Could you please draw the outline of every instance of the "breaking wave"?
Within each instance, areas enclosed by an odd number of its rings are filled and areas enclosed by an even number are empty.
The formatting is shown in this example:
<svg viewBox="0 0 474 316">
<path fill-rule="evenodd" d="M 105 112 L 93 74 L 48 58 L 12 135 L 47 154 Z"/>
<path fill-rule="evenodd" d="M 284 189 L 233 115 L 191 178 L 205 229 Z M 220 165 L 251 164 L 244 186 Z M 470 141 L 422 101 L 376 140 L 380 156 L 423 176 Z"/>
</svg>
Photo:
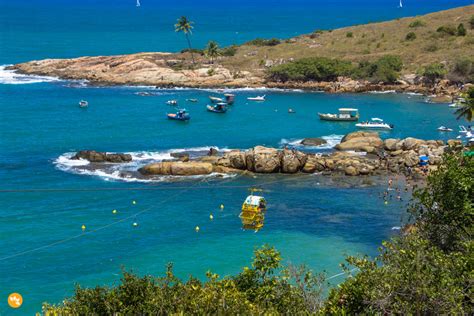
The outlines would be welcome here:
<svg viewBox="0 0 474 316">
<path fill-rule="evenodd" d="M 330 135 L 320 137 L 328 142 L 319 146 L 305 146 L 300 143 L 304 140 L 302 139 L 282 139 L 279 143 L 280 147 L 284 147 L 286 146 L 297 149 L 316 150 L 329 150 L 333 148 L 338 144 L 340 143 L 344 135 L 339 135 L 334 134 Z"/>
<path fill-rule="evenodd" d="M 7 70 L 6 67 L 10 65 L 0 65 L 0 84 L 29 84 L 47 82 L 53 82 L 60 81 L 60 79 L 55 77 L 43 76 L 32 75 L 20 74 L 13 70 Z"/>
<path fill-rule="evenodd" d="M 185 153 L 189 154 L 190 158 L 195 158 L 205 156 L 211 148 L 215 148 L 220 152 L 225 152 L 230 150 L 213 146 L 206 146 L 200 147 L 173 149 L 162 151 L 150 151 L 126 152 L 132 156 L 132 161 L 127 163 L 92 163 L 86 160 L 78 159 L 72 159 L 75 154 L 74 152 L 64 153 L 54 160 L 53 164 L 61 171 L 80 175 L 95 176 L 107 181 L 138 182 L 146 183 L 155 182 L 175 181 L 192 178 L 215 177 L 226 178 L 236 176 L 231 174 L 227 174 L 213 173 L 208 175 L 187 177 L 179 176 L 144 176 L 139 173 L 138 169 L 150 163 L 172 160 L 177 160 L 177 158 L 172 157 L 171 153 Z"/>
</svg>

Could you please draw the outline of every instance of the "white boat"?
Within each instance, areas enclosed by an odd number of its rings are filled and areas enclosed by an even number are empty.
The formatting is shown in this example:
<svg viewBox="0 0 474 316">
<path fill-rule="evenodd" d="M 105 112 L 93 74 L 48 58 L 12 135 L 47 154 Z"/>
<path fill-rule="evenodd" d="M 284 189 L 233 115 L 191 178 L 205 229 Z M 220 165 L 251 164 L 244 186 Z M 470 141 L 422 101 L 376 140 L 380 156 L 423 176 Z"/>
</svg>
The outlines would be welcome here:
<svg viewBox="0 0 474 316">
<path fill-rule="evenodd" d="M 170 100 L 166 102 L 166 104 L 174 106 L 178 105 L 178 101 L 176 100 Z"/>
<path fill-rule="evenodd" d="M 439 126 L 437 130 L 439 131 L 446 132 L 452 132 L 453 130 L 453 129 L 443 126 Z"/>
<path fill-rule="evenodd" d="M 136 7 L 140 7 L 140 5 L 141 5 L 139 0 L 137 0 L 136 3 Z"/>
<path fill-rule="evenodd" d="M 448 105 L 448 107 L 453 108 L 457 108 L 462 106 L 462 104 L 458 102 L 454 102 L 456 103 L 452 103 Z"/>
<path fill-rule="evenodd" d="M 403 8 L 403 5 L 402 0 L 400 0 L 399 4 L 399 8 Z"/>
<path fill-rule="evenodd" d="M 357 122 L 356 127 L 360 128 L 373 129 L 390 129 L 390 130 L 394 128 L 394 125 L 392 124 L 385 123 L 382 119 L 378 118 L 372 118 L 371 121 L 364 122 L 358 123 Z"/>
<path fill-rule="evenodd" d="M 470 127 L 469 129 L 464 126 L 460 125 L 459 128 L 459 133 L 464 134 L 465 134 L 471 131 Z"/>
<path fill-rule="evenodd" d="M 84 100 L 82 100 L 79 102 L 79 106 L 82 108 L 88 107 L 88 102 Z"/>
<path fill-rule="evenodd" d="M 252 101 L 261 101 L 261 102 L 265 101 L 266 95 L 262 95 L 264 96 L 248 97 L 247 100 Z"/>
<path fill-rule="evenodd" d="M 338 109 L 339 113 L 335 114 L 329 113 L 318 113 L 320 120 L 331 121 L 358 121 L 359 117 L 358 109 L 352 108 L 340 108 Z"/>
<path fill-rule="evenodd" d="M 209 96 L 210 101 L 213 103 L 221 103 L 225 101 L 221 98 L 212 96 Z"/>
</svg>

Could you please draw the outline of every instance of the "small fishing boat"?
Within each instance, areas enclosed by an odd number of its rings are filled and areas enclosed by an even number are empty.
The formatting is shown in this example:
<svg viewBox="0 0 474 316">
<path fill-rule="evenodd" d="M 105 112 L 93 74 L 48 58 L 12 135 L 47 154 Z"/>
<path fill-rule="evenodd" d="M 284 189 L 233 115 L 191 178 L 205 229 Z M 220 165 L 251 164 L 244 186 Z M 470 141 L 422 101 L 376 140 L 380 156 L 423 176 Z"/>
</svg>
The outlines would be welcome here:
<svg viewBox="0 0 474 316">
<path fill-rule="evenodd" d="M 88 101 L 82 100 L 79 102 L 79 106 L 82 108 L 84 108 L 88 107 Z"/>
<path fill-rule="evenodd" d="M 334 114 L 328 113 L 324 114 L 322 113 L 318 113 L 320 120 L 333 121 L 358 121 L 359 117 L 358 109 L 352 108 L 340 108 L 338 109 L 339 113 L 338 114 Z"/>
<path fill-rule="evenodd" d="M 225 101 L 221 98 L 216 97 L 212 96 L 209 96 L 210 101 L 213 103 L 218 103 L 223 102 Z"/>
<path fill-rule="evenodd" d="M 218 103 L 214 105 L 207 105 L 207 110 L 211 112 L 218 113 L 225 113 L 227 110 L 226 103 Z"/>
<path fill-rule="evenodd" d="M 248 97 L 247 100 L 252 101 L 256 101 L 261 102 L 265 101 L 266 95 L 262 95 L 264 96 Z"/>
<path fill-rule="evenodd" d="M 459 127 L 459 133 L 464 134 L 466 134 L 472 131 L 471 128 L 471 127 L 466 128 L 465 126 L 461 125 Z"/>
<path fill-rule="evenodd" d="M 264 197 L 255 195 L 253 195 L 253 192 L 257 190 L 252 188 L 252 194 L 248 196 L 243 203 L 241 211 L 239 217 L 242 223 L 242 227 L 245 229 L 259 230 L 263 227 L 267 203 Z"/>
<path fill-rule="evenodd" d="M 452 132 L 453 130 L 453 129 L 443 126 L 439 126 L 437 130 L 443 132 Z"/>
<path fill-rule="evenodd" d="M 186 99 L 186 101 L 195 103 L 198 102 L 198 99 L 192 98 L 188 99 Z"/>
<path fill-rule="evenodd" d="M 167 114 L 167 118 L 173 120 L 186 121 L 190 120 L 191 117 L 190 117 L 189 113 L 187 113 L 186 109 L 180 109 L 175 113 L 171 113 Z"/>
<path fill-rule="evenodd" d="M 372 118 L 371 121 L 361 122 L 363 123 L 357 123 L 355 126 L 359 128 L 372 129 L 390 129 L 390 130 L 394 128 L 394 125 L 392 124 L 385 123 L 382 119 L 378 118 Z"/>
<path fill-rule="evenodd" d="M 224 94 L 225 99 L 227 104 L 229 105 L 233 105 L 233 104 L 235 100 L 235 95 L 233 94 L 226 93 L 228 94 Z"/>
<path fill-rule="evenodd" d="M 178 101 L 176 100 L 169 100 L 165 103 L 172 106 L 176 106 L 178 105 Z"/>
<path fill-rule="evenodd" d="M 291 108 L 289 108 L 288 111 L 288 113 L 293 114 L 297 112 Z"/>
</svg>

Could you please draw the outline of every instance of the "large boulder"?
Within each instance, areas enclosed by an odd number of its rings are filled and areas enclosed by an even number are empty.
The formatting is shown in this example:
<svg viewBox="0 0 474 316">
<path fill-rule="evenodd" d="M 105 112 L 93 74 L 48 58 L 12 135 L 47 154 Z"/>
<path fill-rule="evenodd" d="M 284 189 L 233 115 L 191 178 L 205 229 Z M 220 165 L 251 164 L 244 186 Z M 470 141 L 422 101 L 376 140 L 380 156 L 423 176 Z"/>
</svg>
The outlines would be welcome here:
<svg viewBox="0 0 474 316">
<path fill-rule="evenodd" d="M 307 159 L 307 155 L 299 151 L 293 150 L 284 149 L 281 153 L 281 172 L 284 173 L 295 173 L 301 170 L 305 164 Z"/>
<path fill-rule="evenodd" d="M 397 149 L 397 143 L 401 140 L 397 139 L 386 139 L 384 142 L 384 148 L 389 151 L 396 151 Z"/>
<path fill-rule="evenodd" d="M 299 143 L 306 146 L 320 146 L 326 144 L 327 142 L 325 139 L 321 138 L 305 138 Z"/>
<path fill-rule="evenodd" d="M 101 163 L 105 162 L 116 163 L 121 163 L 128 162 L 132 161 L 132 157 L 130 154 L 126 154 L 116 153 L 110 154 L 103 152 L 99 152 L 92 150 L 83 150 L 85 151 L 80 151 L 76 153 L 77 154 L 71 158 L 74 159 L 82 159 L 87 160 L 91 162 Z"/>
<path fill-rule="evenodd" d="M 257 146 L 245 152 L 247 170 L 252 171 L 258 173 L 274 173 L 280 171 L 280 153 L 277 149 L 273 148 L 269 148 L 261 146 Z"/>
<path fill-rule="evenodd" d="M 340 144 L 336 145 L 336 149 L 345 151 L 349 150 L 370 152 L 375 152 L 377 149 L 382 147 L 384 143 L 376 132 L 365 132 L 355 132 L 348 134 L 342 139 Z"/>
<path fill-rule="evenodd" d="M 353 166 L 349 166 L 345 168 L 345 171 L 344 169 L 346 175 L 351 176 L 355 176 L 359 174 L 359 171 Z"/>
<path fill-rule="evenodd" d="M 409 137 L 403 140 L 403 150 L 409 150 L 418 148 L 420 146 L 425 144 L 425 141 L 420 139 L 418 139 L 411 137 Z"/>
<path fill-rule="evenodd" d="M 180 161 L 185 162 L 189 161 L 189 157 L 190 158 L 188 153 L 181 153 L 177 152 L 179 153 L 171 153 L 170 156 L 179 160 Z"/>
<path fill-rule="evenodd" d="M 173 175 L 184 176 L 201 175 L 205 175 L 209 174 L 213 172 L 213 166 L 211 163 L 201 162 L 160 162 L 147 165 L 139 169 L 139 172 L 145 175 Z"/>
<path fill-rule="evenodd" d="M 226 154 L 224 158 L 227 158 L 229 162 L 229 166 L 232 168 L 238 169 L 245 170 L 247 166 L 246 161 L 246 154 L 243 152 L 236 150 L 237 151 L 232 151 Z"/>
</svg>

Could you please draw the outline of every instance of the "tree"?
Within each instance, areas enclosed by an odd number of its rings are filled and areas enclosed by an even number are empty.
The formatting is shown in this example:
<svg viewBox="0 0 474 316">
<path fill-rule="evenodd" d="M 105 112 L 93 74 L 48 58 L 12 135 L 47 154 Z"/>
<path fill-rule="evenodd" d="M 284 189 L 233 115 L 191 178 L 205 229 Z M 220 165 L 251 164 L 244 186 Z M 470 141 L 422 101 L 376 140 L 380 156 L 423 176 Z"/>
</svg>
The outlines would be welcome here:
<svg viewBox="0 0 474 316">
<path fill-rule="evenodd" d="M 408 33 L 407 34 L 405 39 L 408 41 L 411 41 L 416 39 L 416 34 L 414 32 L 410 32 Z"/>
<path fill-rule="evenodd" d="M 214 41 L 209 41 L 206 47 L 205 51 L 205 55 L 210 58 L 210 62 L 213 63 L 214 63 L 215 58 L 221 55 L 218 44 Z"/>
<path fill-rule="evenodd" d="M 439 79 L 444 77 L 446 75 L 447 71 L 444 65 L 440 63 L 434 63 L 424 67 L 421 74 L 424 76 L 427 81 L 433 84 L 434 83 Z"/>
<path fill-rule="evenodd" d="M 460 36 L 466 36 L 467 32 L 463 24 L 464 23 L 460 23 L 457 28 L 457 35 Z"/>
<path fill-rule="evenodd" d="M 466 101 L 460 108 L 456 110 L 455 114 L 458 114 L 457 119 L 459 119 L 463 117 L 468 121 L 472 121 L 472 120 L 474 116 L 474 87 L 470 87 L 465 97 Z"/>
<path fill-rule="evenodd" d="M 474 29 L 474 16 L 473 14 L 470 18 L 469 22 L 471 29 Z"/>
<path fill-rule="evenodd" d="M 189 49 L 190 50 L 193 64 L 194 65 L 195 63 L 193 50 L 191 44 L 190 37 L 188 36 L 192 35 L 192 33 L 193 25 L 192 27 L 193 22 L 189 20 L 186 16 L 181 16 L 183 17 L 180 17 L 175 25 L 175 32 L 182 32 L 185 34 Z"/>
</svg>

